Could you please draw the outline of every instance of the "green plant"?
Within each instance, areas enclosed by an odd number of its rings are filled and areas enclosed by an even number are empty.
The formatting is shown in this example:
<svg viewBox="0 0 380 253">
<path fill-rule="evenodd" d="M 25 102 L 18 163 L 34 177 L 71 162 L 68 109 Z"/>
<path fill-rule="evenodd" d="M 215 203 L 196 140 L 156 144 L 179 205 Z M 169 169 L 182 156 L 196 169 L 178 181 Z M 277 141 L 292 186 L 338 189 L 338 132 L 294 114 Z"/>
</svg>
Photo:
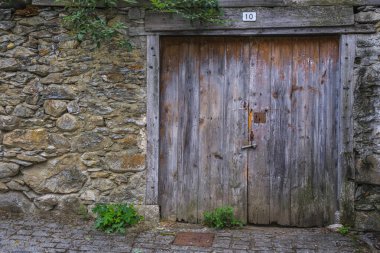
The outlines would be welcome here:
<svg viewBox="0 0 380 253">
<path fill-rule="evenodd" d="M 118 46 L 125 47 L 129 50 L 132 48 L 131 43 L 126 39 L 121 36 L 120 31 L 127 28 L 123 23 L 119 22 L 109 25 L 105 17 L 98 15 L 96 9 L 98 2 L 97 0 L 55 0 L 64 3 L 68 13 L 69 14 L 63 17 L 63 24 L 74 33 L 78 41 L 89 40 L 96 44 L 98 47 L 104 42 L 116 39 Z M 104 6 L 108 8 L 113 8 L 117 6 L 117 0 L 103 0 Z M 136 0 L 122 0 L 129 4 L 136 3 Z"/>
<path fill-rule="evenodd" d="M 339 233 L 342 235 L 347 235 L 349 233 L 350 229 L 350 227 L 345 226 L 341 226 L 343 227 L 338 228 L 337 232 L 338 230 L 338 234 Z"/>
<path fill-rule="evenodd" d="M 210 227 L 214 227 L 220 229 L 227 227 L 239 227 L 243 226 L 243 223 L 234 216 L 234 210 L 232 207 L 228 206 L 223 206 L 225 207 L 220 207 L 210 212 L 205 211 L 204 216 L 204 224 Z"/>
<path fill-rule="evenodd" d="M 123 23 L 119 22 L 110 25 L 105 16 L 100 15 L 96 8 L 99 4 L 99 0 L 55 0 L 62 3 L 63 3 L 67 11 L 67 15 L 63 17 L 63 24 L 74 33 L 78 41 L 89 40 L 94 43 L 99 47 L 102 43 L 114 40 L 119 47 L 124 47 L 128 50 L 132 50 L 132 45 L 128 39 L 121 35 L 120 31 L 127 28 Z M 218 0 L 150 0 L 152 8 L 157 11 L 171 13 L 176 13 L 192 21 L 198 20 L 204 23 L 222 23 L 221 17 L 222 13 L 218 5 Z M 105 8 L 117 8 L 118 0 L 103 0 L 102 2 Z M 134 4 L 139 1 L 134 0 L 119 0 L 128 4 Z"/>
<path fill-rule="evenodd" d="M 162 12 L 171 13 L 175 13 L 180 15 L 192 21 L 200 21 L 206 23 L 223 23 L 221 18 L 222 12 L 218 4 L 218 0 L 151 0 L 152 5 L 155 10 Z"/>
<path fill-rule="evenodd" d="M 96 228 L 103 231 L 107 233 L 115 233 L 113 232 L 121 233 L 125 233 L 126 227 L 132 226 L 136 224 L 140 221 L 143 220 L 143 216 L 139 215 L 133 205 L 121 204 L 96 204 L 96 206 L 92 209 L 95 214 L 96 212 L 97 216 L 95 223 Z"/>
</svg>

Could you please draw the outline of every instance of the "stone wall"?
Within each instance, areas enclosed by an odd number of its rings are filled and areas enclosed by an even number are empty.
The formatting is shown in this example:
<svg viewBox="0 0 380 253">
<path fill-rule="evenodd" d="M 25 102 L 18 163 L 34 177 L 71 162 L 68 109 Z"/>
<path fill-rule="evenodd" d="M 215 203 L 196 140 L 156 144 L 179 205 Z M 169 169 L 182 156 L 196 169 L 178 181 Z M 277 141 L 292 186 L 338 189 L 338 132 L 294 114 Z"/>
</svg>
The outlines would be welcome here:
<svg viewBox="0 0 380 253">
<path fill-rule="evenodd" d="M 81 212 L 85 209 L 90 210 L 95 202 L 129 202 L 139 204 L 144 203 L 145 188 L 146 116 L 146 89 L 145 68 L 146 36 L 136 36 L 143 31 L 144 10 L 136 8 L 127 8 L 111 13 L 104 12 L 110 22 L 121 21 L 131 28 L 122 32 L 130 36 L 135 47 L 131 52 L 105 45 L 99 49 L 87 41 L 79 43 L 61 26 L 60 17 L 64 13 L 62 8 L 36 8 L 32 10 L 15 12 L 10 9 L 0 9 L 0 209 L 15 212 L 38 213 L 42 212 L 57 213 Z M 356 181 L 355 210 L 355 227 L 364 230 L 380 230 L 380 33 L 358 36 L 354 73 L 356 82 L 354 109 L 354 126 Z M 380 30 L 380 7 L 358 7 L 354 18 L 358 24 L 377 24 Z"/>
<path fill-rule="evenodd" d="M 79 43 L 61 26 L 60 19 L 63 8 L 42 8 L 34 7 L 26 11 L 5 9 L 0 9 L 0 209 L 15 212 L 38 212 L 51 211 L 59 213 L 80 212 L 98 202 L 126 202 L 139 204 L 144 203 L 145 187 L 145 165 L 146 85 L 145 68 L 146 36 L 133 36 L 132 30 L 122 31 L 131 36 L 134 49 L 130 52 L 124 49 L 106 45 L 98 49 L 87 41 Z M 121 21 L 137 30 L 143 23 L 144 11 L 136 8 L 127 9 L 104 13 L 110 22 Z"/>
<path fill-rule="evenodd" d="M 370 35 L 358 35 L 355 63 L 355 72 L 356 88 L 354 94 L 354 135 L 355 147 L 354 145 L 356 172 L 355 179 L 357 184 L 355 196 L 355 227 L 362 230 L 376 230 L 380 231 L 380 7 L 360 7 L 355 17 L 356 22 L 377 24 L 378 29 L 378 33 Z"/>
</svg>

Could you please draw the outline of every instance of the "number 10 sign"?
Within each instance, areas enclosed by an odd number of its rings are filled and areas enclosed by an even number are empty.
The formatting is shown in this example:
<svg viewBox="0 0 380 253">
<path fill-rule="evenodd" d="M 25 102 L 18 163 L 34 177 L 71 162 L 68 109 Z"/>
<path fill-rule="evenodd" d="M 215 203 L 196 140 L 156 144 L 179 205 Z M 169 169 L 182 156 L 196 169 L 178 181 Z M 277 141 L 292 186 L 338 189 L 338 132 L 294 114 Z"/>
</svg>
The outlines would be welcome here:
<svg viewBox="0 0 380 253">
<path fill-rule="evenodd" d="M 243 21 L 250 22 L 256 21 L 256 12 L 243 12 Z"/>
</svg>

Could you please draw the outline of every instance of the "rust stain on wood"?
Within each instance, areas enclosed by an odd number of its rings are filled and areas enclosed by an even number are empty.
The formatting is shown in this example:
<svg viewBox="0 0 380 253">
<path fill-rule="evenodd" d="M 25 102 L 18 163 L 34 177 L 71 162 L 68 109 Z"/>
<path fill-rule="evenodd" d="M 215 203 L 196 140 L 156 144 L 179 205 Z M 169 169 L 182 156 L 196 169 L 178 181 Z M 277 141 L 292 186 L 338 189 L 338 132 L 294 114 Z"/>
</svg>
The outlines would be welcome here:
<svg viewBox="0 0 380 253">
<path fill-rule="evenodd" d="M 264 112 L 258 112 L 254 113 L 254 123 L 266 123 L 266 113 Z"/>
<path fill-rule="evenodd" d="M 253 115 L 253 111 L 251 110 L 253 109 L 249 110 L 248 117 L 248 130 L 251 131 L 252 129 Z"/>
<path fill-rule="evenodd" d="M 212 246 L 214 239 L 215 235 L 212 233 L 206 233 L 186 232 L 178 232 L 173 243 L 173 245 L 180 246 L 189 246 L 202 247 L 207 248 Z"/>
</svg>

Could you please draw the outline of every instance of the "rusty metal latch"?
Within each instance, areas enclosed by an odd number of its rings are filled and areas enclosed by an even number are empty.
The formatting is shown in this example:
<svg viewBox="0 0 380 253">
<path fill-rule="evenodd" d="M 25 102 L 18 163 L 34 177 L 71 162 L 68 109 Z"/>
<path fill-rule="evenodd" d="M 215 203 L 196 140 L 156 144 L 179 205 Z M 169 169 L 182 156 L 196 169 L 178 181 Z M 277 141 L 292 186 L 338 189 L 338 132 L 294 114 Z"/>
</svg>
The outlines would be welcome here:
<svg viewBox="0 0 380 253">
<path fill-rule="evenodd" d="M 241 149 L 251 149 L 249 148 L 256 149 L 257 147 L 257 145 L 254 141 L 252 144 L 248 145 L 242 147 Z"/>
</svg>

